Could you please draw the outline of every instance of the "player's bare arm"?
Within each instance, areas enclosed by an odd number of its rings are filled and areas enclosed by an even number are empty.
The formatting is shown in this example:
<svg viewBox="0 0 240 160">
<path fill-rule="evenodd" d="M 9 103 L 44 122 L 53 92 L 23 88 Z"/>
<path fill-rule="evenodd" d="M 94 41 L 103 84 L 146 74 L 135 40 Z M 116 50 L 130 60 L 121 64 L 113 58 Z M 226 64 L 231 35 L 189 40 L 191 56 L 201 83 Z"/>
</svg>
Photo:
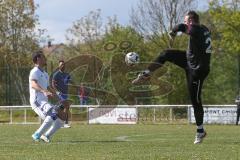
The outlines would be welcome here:
<svg viewBox="0 0 240 160">
<path fill-rule="evenodd" d="M 53 93 L 48 90 L 44 89 L 38 84 L 37 80 L 33 80 L 35 79 L 31 80 L 31 82 L 32 88 L 33 88 L 38 91 L 43 93 L 44 95 L 48 97 L 52 97 L 53 95 Z"/>
</svg>

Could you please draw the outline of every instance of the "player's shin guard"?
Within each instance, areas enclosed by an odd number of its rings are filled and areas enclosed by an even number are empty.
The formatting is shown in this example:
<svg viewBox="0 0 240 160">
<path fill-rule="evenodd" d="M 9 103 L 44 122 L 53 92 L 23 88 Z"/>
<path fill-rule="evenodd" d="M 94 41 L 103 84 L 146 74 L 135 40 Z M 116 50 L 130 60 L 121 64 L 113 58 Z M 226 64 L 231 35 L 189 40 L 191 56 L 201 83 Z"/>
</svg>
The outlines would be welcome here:
<svg viewBox="0 0 240 160">
<path fill-rule="evenodd" d="M 60 128 L 62 127 L 63 123 L 63 121 L 58 118 L 54 121 L 54 123 L 53 124 L 45 134 L 45 136 L 50 137 Z"/>
<path fill-rule="evenodd" d="M 47 116 L 44 120 L 41 126 L 40 127 L 35 133 L 37 133 L 41 136 L 52 124 L 54 121 L 51 116 Z"/>
</svg>

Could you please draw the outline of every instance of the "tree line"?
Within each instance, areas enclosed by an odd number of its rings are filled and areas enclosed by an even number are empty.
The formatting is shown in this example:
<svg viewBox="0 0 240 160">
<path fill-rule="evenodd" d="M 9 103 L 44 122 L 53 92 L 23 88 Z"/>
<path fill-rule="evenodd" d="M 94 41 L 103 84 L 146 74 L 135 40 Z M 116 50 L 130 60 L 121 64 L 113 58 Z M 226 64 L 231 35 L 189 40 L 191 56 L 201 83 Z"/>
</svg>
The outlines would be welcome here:
<svg viewBox="0 0 240 160">
<path fill-rule="evenodd" d="M 168 64 L 157 72 L 160 77 L 156 77 L 152 84 L 134 87 L 130 85 L 130 80 L 136 76 L 136 72 L 142 69 L 158 55 L 162 51 L 167 48 L 174 48 L 186 50 L 188 38 L 184 35 L 180 35 L 173 41 L 168 38 L 167 34 L 169 30 L 177 24 L 183 22 L 184 15 L 188 10 L 196 8 L 196 0 L 183 0 L 179 1 L 171 0 L 167 1 L 163 0 L 140 0 L 137 5 L 132 7 L 130 14 L 130 24 L 126 26 L 121 25 L 118 21 L 116 16 L 112 17 L 108 17 L 107 22 L 104 22 L 100 10 L 91 11 L 88 15 L 81 17 L 73 23 L 66 32 L 66 42 L 61 53 L 47 55 L 51 66 L 56 66 L 59 59 L 62 58 L 68 62 L 70 73 L 77 85 L 83 83 L 92 90 L 92 98 L 99 98 L 101 103 L 110 104 L 177 104 L 190 104 L 189 100 L 184 72 L 174 65 Z M 36 27 L 39 22 L 38 17 L 35 12 L 39 6 L 32 0 L 9 0 L 0 2 L 0 17 L 1 21 L 0 28 L 0 53 L 1 57 L 0 62 L 0 89 L 1 105 L 13 105 L 28 104 L 28 74 L 32 66 L 31 57 L 31 53 L 36 50 L 41 49 L 40 44 L 44 29 L 36 31 Z M 239 93 L 240 75 L 240 37 L 238 33 L 240 26 L 240 0 L 214 0 L 209 3 L 208 9 L 204 11 L 198 11 L 201 23 L 204 24 L 211 30 L 212 36 L 213 49 L 210 74 L 205 83 L 203 90 L 203 104 L 233 104 L 235 96 Z M 134 51 L 140 54 L 141 65 L 129 69 L 124 63 L 124 55 L 129 51 Z M 79 63 L 79 67 L 72 64 L 80 62 L 81 58 L 90 64 Z M 76 90 L 73 86 L 71 92 L 76 94 Z M 54 67 L 52 68 L 49 72 L 53 71 Z M 88 58 L 84 57 L 88 54 Z"/>
</svg>

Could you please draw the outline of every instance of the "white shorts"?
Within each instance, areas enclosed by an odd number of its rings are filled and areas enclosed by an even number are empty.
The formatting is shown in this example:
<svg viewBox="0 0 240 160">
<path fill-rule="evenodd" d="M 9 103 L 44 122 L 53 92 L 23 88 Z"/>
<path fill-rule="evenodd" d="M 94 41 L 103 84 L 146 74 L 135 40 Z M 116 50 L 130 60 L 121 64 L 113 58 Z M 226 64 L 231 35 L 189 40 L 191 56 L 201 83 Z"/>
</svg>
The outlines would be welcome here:
<svg viewBox="0 0 240 160">
<path fill-rule="evenodd" d="M 43 120 L 47 117 L 45 116 L 48 116 L 49 115 L 50 117 L 53 112 L 56 112 L 53 105 L 49 104 L 50 103 L 46 103 L 38 107 L 36 105 L 32 105 L 32 108 L 39 117 Z"/>
</svg>

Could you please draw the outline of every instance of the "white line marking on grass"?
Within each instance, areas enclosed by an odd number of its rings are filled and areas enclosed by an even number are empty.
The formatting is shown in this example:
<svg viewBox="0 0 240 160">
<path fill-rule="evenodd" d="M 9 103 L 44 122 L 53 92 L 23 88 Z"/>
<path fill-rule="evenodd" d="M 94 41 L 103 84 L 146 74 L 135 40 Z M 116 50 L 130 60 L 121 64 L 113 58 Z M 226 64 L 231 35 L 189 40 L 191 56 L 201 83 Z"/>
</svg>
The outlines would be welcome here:
<svg viewBox="0 0 240 160">
<path fill-rule="evenodd" d="M 115 139 L 118 141 L 146 141 L 144 140 L 132 140 L 128 138 L 138 137 L 142 137 L 152 135 L 157 135 L 155 134 L 143 134 L 141 135 L 137 135 L 125 136 L 127 135 L 116 137 Z M 150 140 L 145 140 L 148 141 Z"/>
<path fill-rule="evenodd" d="M 172 141 L 170 140 L 174 141 L 179 140 L 179 138 L 169 137 L 166 136 L 166 138 L 160 138 L 157 136 L 161 135 L 169 135 L 164 133 L 160 134 L 148 134 L 136 135 L 126 136 L 128 135 L 119 136 L 115 138 L 118 141 L 133 142 L 150 141 L 148 142 L 153 141 Z M 146 137 L 146 139 L 132 139 L 130 138 L 139 137 L 144 137 L 145 135 Z M 149 136 L 156 136 L 155 138 L 152 137 L 149 139 L 150 138 L 146 136 Z"/>
<path fill-rule="evenodd" d="M 132 140 L 128 140 L 129 136 L 121 136 L 114 138 L 118 141 L 130 141 Z"/>
</svg>

